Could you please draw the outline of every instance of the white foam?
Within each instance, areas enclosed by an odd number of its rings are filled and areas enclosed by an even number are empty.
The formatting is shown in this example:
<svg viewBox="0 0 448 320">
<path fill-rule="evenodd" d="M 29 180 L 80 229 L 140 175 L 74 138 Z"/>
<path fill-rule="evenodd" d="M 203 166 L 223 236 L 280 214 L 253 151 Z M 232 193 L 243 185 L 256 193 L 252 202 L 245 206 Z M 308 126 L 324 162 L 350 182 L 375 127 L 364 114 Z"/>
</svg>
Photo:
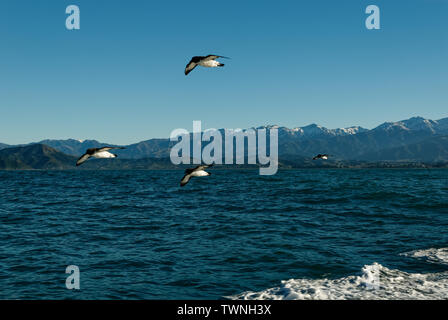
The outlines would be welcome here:
<svg viewBox="0 0 448 320">
<path fill-rule="evenodd" d="M 337 279 L 293 279 L 282 281 L 280 286 L 257 292 L 245 292 L 237 295 L 226 297 L 232 299 L 257 300 L 345 300 L 352 299 L 385 300 L 389 299 L 400 300 L 428 300 L 448 299 L 448 272 L 422 274 L 418 273 L 409 273 L 399 270 L 389 269 L 377 263 L 362 267 L 362 272 L 360 276 L 353 275 Z M 434 261 L 447 263 L 448 249 L 427 249 L 404 254 L 413 257 L 425 256 Z"/>
<path fill-rule="evenodd" d="M 416 250 L 408 252 L 401 254 L 401 255 L 409 257 L 418 258 L 423 258 L 432 263 L 443 264 L 448 265 L 448 248 L 429 248 L 431 249 L 420 250 Z"/>
</svg>

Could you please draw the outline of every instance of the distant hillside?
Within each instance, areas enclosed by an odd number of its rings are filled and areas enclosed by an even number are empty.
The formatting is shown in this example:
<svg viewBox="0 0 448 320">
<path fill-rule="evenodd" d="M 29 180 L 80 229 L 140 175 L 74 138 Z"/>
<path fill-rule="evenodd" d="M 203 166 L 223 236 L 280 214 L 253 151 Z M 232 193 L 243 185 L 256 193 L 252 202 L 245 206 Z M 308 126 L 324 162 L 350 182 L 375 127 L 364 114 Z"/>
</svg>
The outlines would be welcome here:
<svg viewBox="0 0 448 320">
<path fill-rule="evenodd" d="M 40 144 L 33 144 L 32 146 L 8 148 L 0 150 L 0 169 L 68 169 L 73 168 L 76 158 L 62 153 L 48 146 Z"/>
<path fill-rule="evenodd" d="M 137 169 L 173 169 L 178 167 L 173 165 L 168 158 L 160 159 L 140 159 L 136 160 L 128 159 L 92 159 L 85 162 L 82 166 L 76 167 L 76 161 L 78 157 L 67 155 L 43 144 L 32 144 L 27 146 L 10 148 L 0 150 L 0 170 L 26 170 L 30 169 L 43 170 L 64 170 L 68 169 L 85 170 L 114 170 Z"/>
<path fill-rule="evenodd" d="M 127 146 L 125 150 L 121 150 L 120 156 L 123 158 L 133 159 L 152 158 L 165 158 L 169 157 L 171 147 L 177 143 L 172 142 L 168 139 L 151 139 Z"/>
<path fill-rule="evenodd" d="M 427 162 L 448 161 L 448 136 L 440 136 L 438 137 L 432 137 L 419 142 L 403 146 L 392 148 L 383 149 L 373 153 L 368 153 L 359 157 L 361 159 L 368 159 L 371 161 L 420 161 Z"/>
<path fill-rule="evenodd" d="M 12 146 L 2 143 L 0 143 L 0 150 L 6 148 L 7 148 Z"/>
<path fill-rule="evenodd" d="M 326 139 L 321 138 L 317 139 L 309 139 L 300 141 L 296 139 L 287 139 L 279 140 L 279 154 L 297 154 L 309 157 L 319 153 L 328 153 L 338 158 L 346 160 L 356 160 L 363 156 L 363 160 L 375 160 L 364 155 L 369 154 L 373 154 L 383 149 L 399 147 L 411 144 L 428 139 L 435 135 L 427 131 L 411 131 L 396 127 L 389 130 L 373 130 L 349 136 L 343 136 L 333 137 Z"/>
<path fill-rule="evenodd" d="M 37 143 L 39 144 L 43 144 L 51 147 L 55 149 L 68 155 L 79 156 L 85 153 L 86 150 L 90 148 L 96 148 L 104 146 L 116 146 L 116 145 L 105 143 L 99 142 L 95 140 L 87 140 L 81 141 L 73 139 L 69 139 L 67 140 L 43 140 Z"/>
<path fill-rule="evenodd" d="M 75 166 L 77 157 L 64 154 L 48 146 L 40 144 L 27 145 L 29 146 L 10 148 L 0 150 L 0 170 L 28 170 L 32 169 L 39 170 L 147 170 L 170 169 L 182 169 L 195 165 L 173 165 L 169 158 L 122 159 L 118 158 L 114 159 L 93 159 L 89 160 L 79 167 Z M 314 161 L 308 157 L 303 157 L 295 155 L 285 155 L 279 159 L 279 169 L 307 168 L 399 168 L 448 167 L 448 161 L 441 159 L 436 163 L 432 161 L 426 164 L 419 161 L 379 161 L 375 162 L 361 161 L 351 161 L 336 159 L 331 159 L 327 161 Z M 248 168 L 257 169 L 258 165 L 216 165 L 215 169 L 241 169 Z M 425 152 L 429 152 L 429 148 L 434 148 L 424 144 L 421 145 L 417 144 L 414 146 L 410 146 L 409 149 L 416 149 L 423 148 Z M 440 137 L 441 143 L 447 143 L 448 137 Z M 392 154 L 403 151 L 390 150 Z M 428 157 L 432 157 L 431 152 Z"/>
<path fill-rule="evenodd" d="M 270 125 L 252 129 L 264 129 L 268 131 L 274 128 L 278 130 L 279 154 L 280 159 L 289 159 L 293 156 L 298 159 L 308 159 L 319 153 L 327 153 L 332 155 L 332 159 L 340 161 L 365 161 L 369 162 L 386 161 L 425 161 L 430 162 L 447 161 L 448 148 L 445 139 L 440 137 L 448 136 L 448 118 L 441 119 L 436 121 L 417 117 L 395 122 L 386 122 L 370 130 L 355 126 L 347 128 L 330 129 L 314 124 L 305 127 L 289 128 Z M 123 159 L 163 159 L 169 157 L 172 146 L 176 144 L 168 139 L 152 139 L 125 146 L 127 149 L 114 151 L 119 157 L 120 164 Z M 44 140 L 38 143 L 47 145 L 63 153 L 77 157 L 81 155 L 89 148 L 116 145 L 90 140 L 80 141 L 72 139 L 66 140 Z M 13 147 L 0 143 L 0 149 Z M 157 164 L 148 162 L 145 166 L 151 166 Z M 202 148 L 208 143 L 203 142 Z M 125 166 L 132 166 L 128 162 Z M 225 129 L 219 129 L 223 133 Z M 226 144 L 223 138 L 223 146 Z M 309 166 L 315 166 L 312 162 Z M 107 166 L 111 165 L 108 161 Z"/>
</svg>

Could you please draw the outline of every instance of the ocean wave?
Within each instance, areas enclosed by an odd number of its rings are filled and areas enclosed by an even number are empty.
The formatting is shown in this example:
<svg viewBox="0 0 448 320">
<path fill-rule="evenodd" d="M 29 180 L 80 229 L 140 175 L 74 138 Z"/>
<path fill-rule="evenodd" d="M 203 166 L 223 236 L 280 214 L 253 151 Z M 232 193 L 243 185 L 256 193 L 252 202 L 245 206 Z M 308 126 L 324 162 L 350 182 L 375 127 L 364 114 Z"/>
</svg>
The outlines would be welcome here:
<svg viewBox="0 0 448 320">
<path fill-rule="evenodd" d="M 237 295 L 225 297 L 230 299 L 257 300 L 349 300 L 353 299 L 360 300 L 435 300 L 448 299 L 448 272 L 422 274 L 418 273 L 409 273 L 394 269 L 390 269 L 377 263 L 363 267 L 361 275 L 353 275 L 336 279 L 293 279 L 282 281 L 280 286 L 257 292 L 245 292 Z M 430 262 L 448 264 L 448 248 L 436 249 L 431 249 L 414 251 L 402 254 L 407 256 L 419 258 L 426 257 Z"/>
<path fill-rule="evenodd" d="M 407 257 L 426 259 L 425 260 L 432 263 L 448 265 L 448 248 L 429 248 L 431 249 L 420 250 L 416 250 L 400 254 Z"/>
</svg>

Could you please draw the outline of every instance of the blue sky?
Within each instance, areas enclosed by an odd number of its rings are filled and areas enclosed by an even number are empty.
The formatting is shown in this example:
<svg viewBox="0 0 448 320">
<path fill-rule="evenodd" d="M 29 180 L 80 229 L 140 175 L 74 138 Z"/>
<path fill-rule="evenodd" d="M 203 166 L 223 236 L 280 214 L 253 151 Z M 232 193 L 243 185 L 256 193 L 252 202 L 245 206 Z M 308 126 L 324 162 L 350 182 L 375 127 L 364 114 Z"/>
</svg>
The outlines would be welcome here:
<svg viewBox="0 0 448 320">
<path fill-rule="evenodd" d="M 331 128 L 359 125 L 371 128 L 385 121 L 396 121 L 419 115 L 427 118 L 438 119 L 448 116 L 448 29 L 445 24 L 448 14 L 448 0 L 376 1 L 345 0 L 335 1 L 229 1 L 220 2 L 192 1 L 100 0 L 1 0 L 0 8 L 0 142 L 14 144 L 53 138 L 97 139 L 104 142 L 126 144 L 157 137 L 167 137 L 174 128 L 192 129 L 192 120 L 202 120 L 204 128 L 241 128 L 269 124 L 295 127 L 315 123 Z M 197 68 L 187 77 L 182 73 L 191 56 L 210 53 L 230 56 L 224 68 L 214 69 Z M 65 8 L 71 4 L 79 5 L 81 13 L 81 30 L 69 31 L 65 28 Z M 375 3 L 381 10 L 381 30 L 365 29 L 365 7 Z"/>
</svg>

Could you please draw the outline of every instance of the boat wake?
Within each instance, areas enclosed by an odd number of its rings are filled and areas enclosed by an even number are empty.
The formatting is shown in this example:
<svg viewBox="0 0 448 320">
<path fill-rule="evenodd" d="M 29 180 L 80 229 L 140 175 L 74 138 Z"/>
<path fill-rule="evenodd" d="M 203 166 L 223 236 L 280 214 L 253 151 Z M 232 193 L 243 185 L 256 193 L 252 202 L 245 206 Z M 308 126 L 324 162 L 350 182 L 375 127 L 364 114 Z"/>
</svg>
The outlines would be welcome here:
<svg viewBox="0 0 448 320">
<path fill-rule="evenodd" d="M 293 279 L 282 281 L 280 286 L 257 292 L 245 292 L 237 295 L 226 297 L 232 299 L 255 300 L 345 300 L 354 299 L 383 300 L 390 299 L 399 300 L 410 299 L 415 300 L 428 299 L 433 300 L 448 299 L 448 272 L 422 274 L 418 273 L 410 273 L 385 267 L 377 263 L 363 267 L 361 275 L 354 275 L 336 279 Z M 423 258 L 432 263 L 448 264 L 448 248 L 419 250 L 404 253 L 401 255 L 417 258 Z"/>
</svg>

